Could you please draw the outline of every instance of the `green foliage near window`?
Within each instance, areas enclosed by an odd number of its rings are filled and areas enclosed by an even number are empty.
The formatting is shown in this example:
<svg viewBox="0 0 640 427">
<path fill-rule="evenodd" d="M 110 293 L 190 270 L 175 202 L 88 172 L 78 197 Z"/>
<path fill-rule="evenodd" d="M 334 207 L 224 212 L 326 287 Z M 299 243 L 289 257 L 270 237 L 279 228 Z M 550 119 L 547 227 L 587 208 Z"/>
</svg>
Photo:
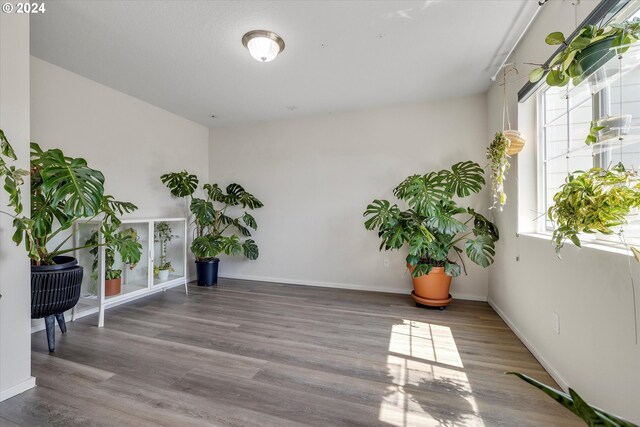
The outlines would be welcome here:
<svg viewBox="0 0 640 427">
<path fill-rule="evenodd" d="M 615 228 L 627 224 L 627 217 L 633 209 L 640 207 L 640 178 L 635 171 L 626 170 L 621 163 L 611 169 L 593 168 L 585 172 L 579 171 L 570 174 L 557 193 L 553 196 L 554 205 L 549 208 L 547 215 L 555 224 L 552 241 L 558 254 L 567 240 L 572 241 L 576 246 L 581 247 L 579 233 L 602 233 L 608 235 L 619 233 Z M 631 247 L 636 259 L 640 260 L 640 252 L 637 248 Z"/>
<path fill-rule="evenodd" d="M 7 164 L 17 160 L 15 152 L 2 130 L 0 128 L 0 179 L 4 177 L 4 189 L 9 195 L 9 201 L 8 206 L 13 209 L 14 214 L 3 212 L 15 218 L 22 213 L 23 209 L 20 187 L 24 182 L 24 177 L 28 176 L 29 172 Z M 24 217 L 20 220 L 27 220 Z"/>
<path fill-rule="evenodd" d="M 81 220 L 90 220 L 102 216 L 101 228 L 105 237 L 109 237 L 120 225 L 120 216 L 138 209 L 133 203 L 117 201 L 112 196 L 104 194 L 104 176 L 100 171 L 90 168 L 85 159 L 68 157 L 59 149 L 42 150 L 38 144 L 31 142 L 30 172 L 7 165 L 6 160 L 15 160 L 16 156 L 4 133 L 0 129 L 0 145 L 2 156 L 0 160 L 0 176 L 5 178 L 4 190 L 9 194 L 9 206 L 13 209 L 13 213 L 1 211 L 13 218 L 14 232 L 13 239 L 16 244 L 24 244 L 29 257 L 35 265 L 47 265 L 54 264 L 53 257 L 89 247 L 69 248 L 64 246 L 74 237 L 72 232 L 54 248 L 50 248 L 51 241 L 61 233 L 71 228 L 73 224 Z M 22 216 L 21 187 L 26 175 L 30 175 L 31 189 L 31 217 Z"/>
<path fill-rule="evenodd" d="M 167 260 L 166 252 L 168 243 L 179 236 L 172 234 L 172 230 L 169 223 L 163 221 L 155 223 L 154 228 L 154 242 L 160 244 L 160 261 L 158 265 L 154 266 L 154 275 L 157 275 L 160 270 L 168 270 L 172 272 L 175 271 Z"/>
<path fill-rule="evenodd" d="M 524 374 L 515 372 L 507 372 L 507 374 L 514 375 L 518 377 L 542 391 L 584 421 L 588 426 L 621 427 L 639 427 L 632 423 L 617 416 L 606 412 L 596 407 L 589 404 L 580 397 L 573 389 L 569 388 L 569 394 L 553 388 Z"/>
<path fill-rule="evenodd" d="M 590 124 L 590 131 L 588 135 L 585 140 L 585 144 L 587 145 L 591 145 L 597 143 L 598 139 L 598 132 L 606 128 L 606 126 L 600 126 L 597 121 L 591 121 Z"/>
<path fill-rule="evenodd" d="M 504 188 L 504 183 L 506 174 L 510 167 L 508 152 L 510 141 L 505 137 L 503 132 L 495 133 L 495 137 L 487 149 L 486 155 L 489 162 L 489 166 L 491 173 L 491 188 L 493 199 L 493 203 L 492 207 L 495 208 L 498 203 L 501 207 L 505 205 L 507 197 Z"/>
<path fill-rule="evenodd" d="M 404 210 L 386 200 L 373 200 L 364 213 L 366 230 L 376 230 L 381 240 L 380 250 L 398 250 L 407 244 L 409 252 L 406 260 L 409 265 L 415 267 L 413 274 L 414 278 L 429 273 L 433 267 L 444 267 L 446 274 L 456 277 L 461 273 L 461 266 L 448 258 L 451 254 L 457 256 L 464 268 L 464 262 L 460 255 L 465 252 L 471 261 L 485 268 L 494 262 L 495 244 L 499 237 L 497 227 L 485 217 L 471 208 L 464 208 L 458 205 L 455 199 L 467 197 L 474 193 L 478 193 L 485 184 L 484 171 L 477 163 L 470 161 L 453 164 L 450 170 L 443 170 L 422 175 L 412 175 L 407 178 L 394 189 L 394 195 L 408 205 L 408 209 Z M 473 225 L 469 231 L 469 224 Z M 460 246 L 464 243 L 464 249 Z"/>
<path fill-rule="evenodd" d="M 199 181 L 196 175 L 190 174 L 186 171 L 163 174 L 161 179 L 175 197 L 183 197 L 189 199 L 190 209 L 194 216 L 195 236 L 191 246 L 192 252 L 198 261 L 210 260 L 222 253 L 235 256 L 243 254 L 247 259 L 254 260 L 258 258 L 259 252 L 256 242 L 252 239 L 241 240 L 245 237 L 251 237 L 250 229 L 257 230 L 257 224 L 253 216 L 246 210 L 237 215 L 231 215 L 230 211 L 238 208 L 252 210 L 263 207 L 263 203 L 237 183 L 229 184 L 224 191 L 216 184 L 206 184 L 202 187 L 207 198 L 198 198 L 193 196 L 198 186 Z M 238 234 L 230 233 L 234 228 Z"/>
<path fill-rule="evenodd" d="M 623 53 L 628 49 L 628 45 L 635 43 L 640 39 L 640 21 L 637 17 L 632 20 L 599 28 L 594 25 L 588 25 L 582 28 L 579 34 L 569 43 L 562 32 L 553 32 L 546 36 L 545 42 L 549 45 L 562 45 L 566 47 L 554 57 L 547 66 L 541 66 L 532 70 L 529 75 L 529 80 L 536 83 L 546 75 L 546 83 L 552 86 L 566 86 L 570 81 L 575 85 L 579 84 L 584 78 L 584 71 L 579 60 L 581 52 L 599 42 L 610 38 L 612 47 L 625 46 L 617 50 L 617 53 Z"/>
<path fill-rule="evenodd" d="M 123 263 L 128 265 L 132 270 L 141 259 L 142 247 L 137 232 L 132 228 L 127 228 L 119 231 L 116 227 L 104 236 L 105 258 L 105 280 L 121 278 L 122 270 L 113 268 L 116 260 L 116 253 L 118 253 Z M 91 248 L 89 252 L 93 255 L 92 270 L 92 278 L 97 281 L 98 258 L 99 246 L 99 234 L 96 229 L 85 242 L 85 246 Z"/>
</svg>

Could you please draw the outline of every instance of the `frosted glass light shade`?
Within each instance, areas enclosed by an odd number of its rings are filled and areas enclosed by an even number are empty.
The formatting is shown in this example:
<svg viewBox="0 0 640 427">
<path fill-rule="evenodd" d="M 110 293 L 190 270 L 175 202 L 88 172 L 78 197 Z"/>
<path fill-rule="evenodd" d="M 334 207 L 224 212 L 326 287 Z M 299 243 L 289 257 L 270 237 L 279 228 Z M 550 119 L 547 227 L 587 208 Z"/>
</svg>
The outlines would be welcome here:
<svg viewBox="0 0 640 427">
<path fill-rule="evenodd" d="M 275 33 L 263 30 L 254 30 L 245 34 L 242 39 L 243 44 L 248 50 L 252 57 L 261 62 L 271 62 L 284 48 L 284 41 Z"/>
</svg>

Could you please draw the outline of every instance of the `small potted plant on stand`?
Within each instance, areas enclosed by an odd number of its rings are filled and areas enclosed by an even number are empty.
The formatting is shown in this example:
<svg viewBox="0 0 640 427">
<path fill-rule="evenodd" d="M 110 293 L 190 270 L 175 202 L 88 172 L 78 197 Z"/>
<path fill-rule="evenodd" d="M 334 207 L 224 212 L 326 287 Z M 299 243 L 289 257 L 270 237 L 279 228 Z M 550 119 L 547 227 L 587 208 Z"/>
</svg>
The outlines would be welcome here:
<svg viewBox="0 0 640 427">
<path fill-rule="evenodd" d="M 394 195 L 409 206 L 404 210 L 386 200 L 375 200 L 367 206 L 364 216 L 368 218 L 365 223 L 366 230 L 376 230 L 381 240 L 380 250 L 397 250 L 408 245 L 407 266 L 411 270 L 414 289 L 411 296 L 418 304 L 443 308 L 452 301 L 449 291 L 451 279 L 461 274 L 461 265 L 449 258 L 456 256 L 464 269 L 464 262 L 461 255 L 464 251 L 471 261 L 483 267 L 491 265 L 495 254 L 495 243 L 499 238 L 497 226 L 473 209 L 460 207 L 454 199 L 469 196 L 480 191 L 485 182 L 483 169 L 475 162 L 467 161 L 454 164 L 451 169 L 408 177 L 394 189 Z M 467 228 L 469 223 L 473 224 L 472 229 Z M 459 246 L 464 241 L 464 250 Z"/>
<path fill-rule="evenodd" d="M 164 221 L 155 223 L 154 228 L 154 242 L 159 244 L 160 251 L 159 264 L 154 266 L 154 275 L 162 282 L 168 281 L 169 273 L 175 271 L 172 266 L 171 262 L 167 261 L 167 257 L 166 253 L 167 249 L 167 243 L 178 236 L 172 234 L 172 230 L 169 223 Z"/>
<path fill-rule="evenodd" d="M 137 233 L 132 227 L 121 231 L 117 231 L 117 227 L 113 229 L 104 237 L 105 254 L 105 296 L 113 296 L 122 293 L 122 270 L 114 268 L 116 253 L 118 253 L 123 263 L 129 265 L 130 270 L 135 268 L 141 257 L 142 246 L 139 242 Z M 97 281 L 98 261 L 98 231 L 94 231 L 85 243 L 86 246 L 91 248 L 89 252 L 93 255 L 92 272 L 92 278 Z"/>
<path fill-rule="evenodd" d="M 224 192 L 217 184 L 204 184 L 203 189 L 207 198 L 200 198 L 192 197 L 198 186 L 198 178 L 186 171 L 181 172 L 169 173 L 161 176 L 161 180 L 169 189 L 174 197 L 183 197 L 188 199 L 191 212 L 194 216 L 195 237 L 190 248 L 196 259 L 197 281 L 199 286 L 211 286 L 217 283 L 219 260 L 217 256 L 222 253 L 234 256 L 243 254 L 247 259 L 254 260 L 258 258 L 259 252 L 256 242 L 252 239 L 246 239 L 242 241 L 240 235 L 229 233 L 229 230 L 234 229 L 244 237 L 251 237 L 250 229 L 257 230 L 257 224 L 253 216 L 247 211 L 242 211 L 232 217 L 229 211 L 238 208 L 251 210 L 263 207 L 263 203 L 237 183 L 229 184 Z"/>
</svg>

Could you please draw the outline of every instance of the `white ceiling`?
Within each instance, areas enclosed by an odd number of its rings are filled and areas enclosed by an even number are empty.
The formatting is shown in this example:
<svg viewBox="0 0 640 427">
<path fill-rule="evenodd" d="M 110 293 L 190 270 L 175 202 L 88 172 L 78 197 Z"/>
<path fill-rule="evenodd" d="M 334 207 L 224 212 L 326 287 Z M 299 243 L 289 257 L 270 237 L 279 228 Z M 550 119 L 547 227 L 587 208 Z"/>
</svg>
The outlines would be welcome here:
<svg viewBox="0 0 640 427">
<path fill-rule="evenodd" d="M 31 16 L 31 53 L 37 57 L 210 127 L 294 117 L 469 95 L 486 91 L 493 75 L 537 7 L 537 0 L 322 1 L 86 1 L 48 1 L 46 13 Z M 275 31 L 285 40 L 286 48 L 273 62 L 263 64 L 255 61 L 241 44 L 242 35 L 253 28 Z"/>
</svg>

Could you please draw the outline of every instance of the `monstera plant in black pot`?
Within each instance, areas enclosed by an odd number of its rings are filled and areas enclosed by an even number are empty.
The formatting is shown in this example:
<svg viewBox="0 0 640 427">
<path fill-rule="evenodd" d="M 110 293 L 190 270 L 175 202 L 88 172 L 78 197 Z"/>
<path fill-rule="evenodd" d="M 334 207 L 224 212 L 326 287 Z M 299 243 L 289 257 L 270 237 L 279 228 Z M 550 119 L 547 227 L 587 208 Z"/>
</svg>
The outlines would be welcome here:
<svg viewBox="0 0 640 427">
<path fill-rule="evenodd" d="M 89 167 L 84 159 L 67 157 L 60 149 L 42 150 L 38 144 L 31 143 L 30 172 L 7 166 L 6 160 L 15 160 L 15 154 L 4 133 L 0 130 L 0 142 L 4 158 L 0 163 L 0 175 L 5 177 L 5 190 L 9 195 L 9 206 L 14 210 L 13 218 L 14 232 L 13 239 L 16 244 L 24 244 L 31 262 L 31 318 L 45 318 L 49 350 L 55 351 L 55 319 L 59 324 L 61 331 L 65 334 L 64 312 L 77 304 L 80 295 L 83 273 L 83 269 L 69 253 L 89 246 L 70 248 L 68 242 L 72 241 L 73 234 L 70 230 L 75 222 L 85 219 L 89 220 L 102 216 L 101 230 L 106 237 L 112 237 L 113 246 L 119 251 L 129 252 L 136 241 L 115 235 L 114 231 L 120 224 L 119 216 L 137 209 L 132 203 L 115 201 L 112 196 L 104 195 L 104 177 L 101 172 Z M 23 178 L 30 174 L 31 217 L 22 216 L 21 189 Z"/>
<path fill-rule="evenodd" d="M 216 184 L 204 184 L 203 189 L 207 198 L 201 198 L 193 197 L 199 182 L 197 176 L 190 174 L 186 171 L 163 174 L 161 179 L 175 197 L 188 198 L 190 205 L 190 209 L 194 217 L 195 235 L 190 249 L 196 258 L 197 282 L 199 286 L 211 286 L 217 284 L 219 260 L 217 256 L 222 253 L 233 256 L 242 255 L 251 260 L 257 259 L 259 255 L 258 246 L 253 239 L 248 238 L 243 241 L 239 235 L 229 232 L 234 229 L 243 237 L 251 237 L 250 229 L 257 230 L 257 224 L 254 218 L 246 209 L 252 210 L 263 207 L 262 202 L 248 192 L 240 185 L 235 183 L 228 185 L 224 191 Z M 230 213 L 235 210 L 236 216 Z"/>
</svg>

